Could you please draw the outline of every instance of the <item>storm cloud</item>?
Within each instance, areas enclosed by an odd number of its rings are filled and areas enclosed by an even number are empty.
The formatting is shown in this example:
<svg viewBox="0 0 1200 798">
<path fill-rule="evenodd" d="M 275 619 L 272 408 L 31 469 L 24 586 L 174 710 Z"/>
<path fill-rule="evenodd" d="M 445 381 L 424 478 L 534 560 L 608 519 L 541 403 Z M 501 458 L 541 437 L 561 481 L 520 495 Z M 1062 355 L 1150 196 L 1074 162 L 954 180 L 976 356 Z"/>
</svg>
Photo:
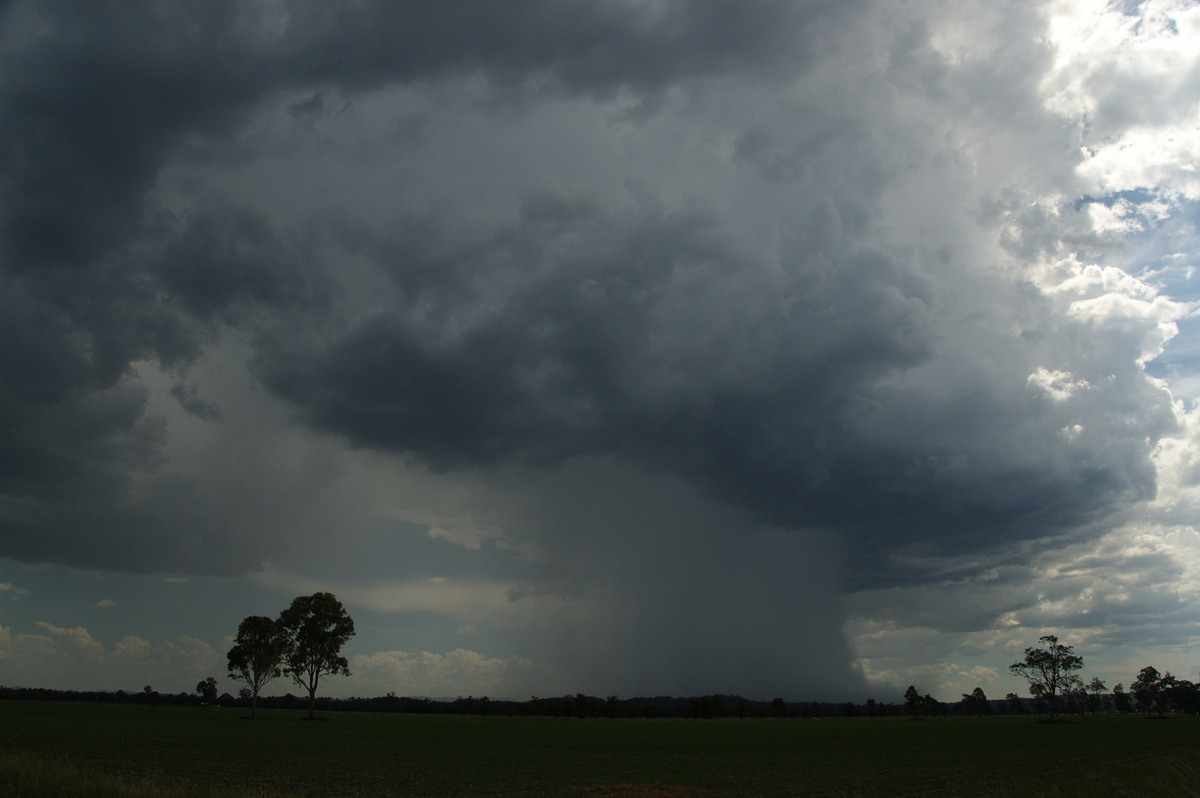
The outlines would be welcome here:
<svg viewBox="0 0 1200 798">
<path fill-rule="evenodd" d="M 3 8 L 0 114 L 0 555 L 108 571 L 236 576 L 268 570 L 289 547 L 315 552 L 348 525 L 367 540 L 387 517 L 474 558 L 542 621 L 501 613 L 527 655 L 605 689 L 597 652 L 623 650 L 619 688 L 767 691 L 835 663 L 819 690 L 862 684 L 842 632 L 844 596 L 855 593 L 855 614 L 880 591 L 979 583 L 1013 608 L 1046 557 L 1103 542 L 1197 482 L 1182 471 L 1193 423 L 1172 382 L 1150 371 L 1192 309 L 1182 275 L 1195 261 L 1191 242 L 1145 262 L 1150 233 L 1171 228 L 1186 243 L 1198 186 L 1155 147 L 1194 120 L 1196 64 L 1168 48 L 1194 25 L 1194 9 L 1164 2 L 1103 11 L 1012 3 L 933 11 L 901 3 L 375 3 L 15 4 Z M 461 654 L 453 660 L 533 680 L 531 662 Z M 1098 49 L 1124 47 L 1139 55 L 1117 68 L 1077 45 L 1085 27 Z M 398 646 L 363 659 L 384 673 L 417 666 Z M 990 627 L 1002 610 L 945 622 L 947 631 Z M 440 509 L 422 508 L 404 480 L 428 486 Z M 1164 553 L 1144 567 L 1182 579 Z M 1079 567 L 1094 576 L 1114 566 L 1100 554 Z M 916 624 L 928 594 L 904 593 Z"/>
</svg>

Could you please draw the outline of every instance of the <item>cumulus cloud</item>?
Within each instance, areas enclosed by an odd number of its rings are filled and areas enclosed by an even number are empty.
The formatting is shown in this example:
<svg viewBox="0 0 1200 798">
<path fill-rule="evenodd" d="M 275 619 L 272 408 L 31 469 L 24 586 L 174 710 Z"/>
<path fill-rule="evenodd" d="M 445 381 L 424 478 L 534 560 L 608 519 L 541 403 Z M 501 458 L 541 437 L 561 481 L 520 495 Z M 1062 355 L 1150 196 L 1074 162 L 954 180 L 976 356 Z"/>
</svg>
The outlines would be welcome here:
<svg viewBox="0 0 1200 798">
<path fill-rule="evenodd" d="M 104 650 L 102 645 L 91 637 L 90 633 L 82 627 L 64 628 L 58 627 L 46 622 L 38 622 L 38 626 L 42 628 L 57 645 L 64 655 L 69 657 L 77 656 L 91 664 L 99 664 L 104 658 Z"/>
<path fill-rule="evenodd" d="M 12 627 L 0 627 L 0 660 L 5 662 L 7 683 L 13 686 L 106 690 L 121 688 L 138 689 L 147 682 L 165 689 L 187 690 L 194 681 L 219 671 L 221 664 L 215 651 L 206 642 L 186 636 L 156 644 L 134 636 L 125 636 L 108 648 L 83 627 L 61 627 L 43 621 L 37 623 L 38 633 L 14 633 Z"/>
<path fill-rule="evenodd" d="M 1195 86 L 1196 58 L 1192 45 L 1200 27 L 1200 14 L 1194 4 L 1175 0 L 1153 0 L 1139 4 L 1135 12 L 1123 15 L 1084 3 L 1059 2 L 1050 14 L 1051 32 L 1058 43 L 1054 68 L 1046 75 L 1047 104 L 1080 124 L 1081 143 L 1088 157 L 1079 170 L 1102 193 L 1142 187 L 1160 187 L 1167 192 L 1182 192 L 1195 198 L 1200 187 L 1195 170 L 1197 156 L 1192 109 L 1200 93 Z"/>
<path fill-rule="evenodd" d="M 447 697 L 458 695 L 514 695 L 515 685 L 530 686 L 544 682 L 534 674 L 533 662 L 523 657 L 489 658 L 476 652 L 460 648 L 444 653 L 387 651 L 355 656 L 351 661 L 351 670 L 369 684 L 408 696 Z"/>
<path fill-rule="evenodd" d="M 1200 601 L 1194 562 L 1200 538 L 1192 527 L 1170 529 L 1144 524 L 1119 528 L 1085 544 L 1048 548 L 992 561 L 984 574 L 946 580 L 934 590 L 904 587 L 862 591 L 848 600 L 848 631 L 870 685 L 892 691 L 916 680 L 946 696 L 971 689 L 962 676 L 934 676 L 934 671 L 950 675 L 965 655 L 998 660 L 1001 666 L 1020 659 L 1022 651 L 1044 633 L 1059 635 L 1090 663 L 1118 651 L 1119 669 L 1110 663 L 1097 666 L 1108 681 L 1127 681 L 1153 652 L 1190 670 L 1190 643 L 1200 631 L 1195 620 Z M 962 563 L 964 574 L 980 574 L 981 562 Z"/>
</svg>

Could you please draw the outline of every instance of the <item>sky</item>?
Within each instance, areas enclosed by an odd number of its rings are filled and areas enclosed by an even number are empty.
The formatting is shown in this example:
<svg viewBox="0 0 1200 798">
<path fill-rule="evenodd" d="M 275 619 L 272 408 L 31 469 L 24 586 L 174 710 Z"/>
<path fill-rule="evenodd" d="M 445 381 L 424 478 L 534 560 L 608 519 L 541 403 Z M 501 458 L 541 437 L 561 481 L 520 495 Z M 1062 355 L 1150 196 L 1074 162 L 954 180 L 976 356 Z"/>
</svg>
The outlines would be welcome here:
<svg viewBox="0 0 1200 798">
<path fill-rule="evenodd" d="M 1026 689 L 1006 668 L 1047 633 L 1075 647 L 1088 676 L 1128 684 L 1143 665 L 1200 680 L 1200 4 L 1183 0 L 646 2 L 120 2 L 7 0 L 0 10 L 0 684 L 72 689 L 188 691 L 212 674 L 231 692 L 224 659 L 242 617 L 278 614 L 296 595 L 333 591 L 358 627 L 345 649 L 353 676 L 321 681 L 321 695 L 742 695 L 752 699 L 899 701 L 907 684 L 949 701 L 979 686 L 992 698 Z M 299 690 L 279 679 L 267 694 Z"/>
</svg>

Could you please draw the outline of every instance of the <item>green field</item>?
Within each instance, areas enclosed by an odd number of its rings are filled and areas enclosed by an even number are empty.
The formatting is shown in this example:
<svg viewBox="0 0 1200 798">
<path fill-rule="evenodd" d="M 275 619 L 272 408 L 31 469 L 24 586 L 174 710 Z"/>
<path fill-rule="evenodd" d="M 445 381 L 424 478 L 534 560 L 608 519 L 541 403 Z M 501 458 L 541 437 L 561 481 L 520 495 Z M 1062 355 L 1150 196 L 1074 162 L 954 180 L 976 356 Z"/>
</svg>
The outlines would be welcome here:
<svg viewBox="0 0 1200 798">
<path fill-rule="evenodd" d="M 576 796 L 671 798 L 714 796 L 865 795 L 1061 795 L 1200 796 L 1200 716 L 1173 716 L 1162 720 L 1106 716 L 1043 725 L 1028 717 L 899 719 L 735 720 L 601 720 L 326 713 L 321 720 L 305 721 L 301 713 L 274 709 L 250 722 L 243 710 L 80 703 L 0 701 L 0 795 L 19 796 Z"/>
</svg>

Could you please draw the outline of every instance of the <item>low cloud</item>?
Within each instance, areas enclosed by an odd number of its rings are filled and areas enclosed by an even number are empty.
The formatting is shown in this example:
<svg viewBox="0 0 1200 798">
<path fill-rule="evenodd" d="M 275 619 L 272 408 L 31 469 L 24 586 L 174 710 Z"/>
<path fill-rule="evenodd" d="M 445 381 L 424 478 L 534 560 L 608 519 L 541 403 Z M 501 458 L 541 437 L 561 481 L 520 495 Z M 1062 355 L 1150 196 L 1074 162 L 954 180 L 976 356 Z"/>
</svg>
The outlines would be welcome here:
<svg viewBox="0 0 1200 798">
<path fill-rule="evenodd" d="M 361 685 L 368 685 L 379 694 L 392 691 L 404 696 L 435 697 L 450 697 L 461 695 L 524 698 L 530 687 L 547 683 L 546 677 L 531 660 L 519 656 L 507 658 L 490 658 L 476 652 L 460 648 L 444 653 L 389 651 L 353 656 L 350 667 Z"/>
<path fill-rule="evenodd" d="M 221 671 L 223 663 L 211 646 L 200 640 L 182 635 L 174 640 L 155 644 L 137 637 L 126 636 L 108 648 L 83 627 L 60 627 L 47 622 L 38 622 L 39 633 L 15 633 L 11 627 L 0 627 L 0 660 L 5 663 L 8 683 L 15 686 L 92 690 L 138 689 L 148 682 L 160 691 L 190 692 L 197 680 Z"/>
</svg>

